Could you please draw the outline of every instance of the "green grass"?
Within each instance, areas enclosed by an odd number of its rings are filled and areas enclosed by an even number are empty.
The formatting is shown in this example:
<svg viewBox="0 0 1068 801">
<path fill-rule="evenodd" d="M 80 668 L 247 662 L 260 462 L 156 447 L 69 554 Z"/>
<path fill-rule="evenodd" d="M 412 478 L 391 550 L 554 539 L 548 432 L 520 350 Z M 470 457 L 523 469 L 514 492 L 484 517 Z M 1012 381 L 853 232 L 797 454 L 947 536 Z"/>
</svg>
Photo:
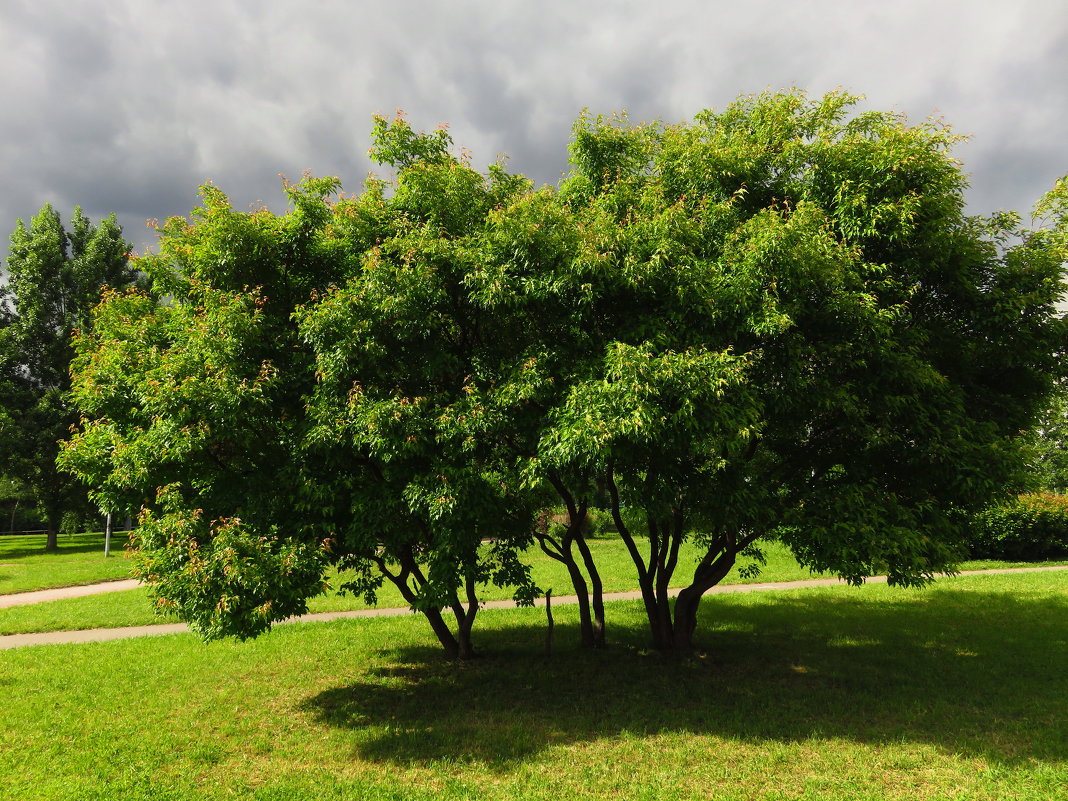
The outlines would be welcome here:
<svg viewBox="0 0 1068 801">
<path fill-rule="evenodd" d="M 707 598 L 697 639 L 708 655 L 680 661 L 647 650 L 640 603 L 611 604 L 608 650 L 575 651 L 574 609 L 558 608 L 557 652 L 544 658 L 541 610 L 484 611 L 475 634 L 484 657 L 464 666 L 443 662 L 424 621 L 411 617 L 288 626 L 250 643 L 201 643 L 189 635 L 75 646 L 47 646 L 0 652 L 0 682 L 7 692 L 0 714 L 0 797 L 25 799 L 446 799 L 783 799 L 798 801 L 829 799 L 1068 799 L 1068 604 L 1063 573 L 951 578 L 919 592 L 869 586 Z"/>
<path fill-rule="evenodd" d="M 174 617 L 160 617 L 155 614 L 146 589 L 136 589 L 80 598 L 67 599 L 0 610 L 0 635 L 31 632 L 57 631 L 142 625 L 176 621 Z M 606 592 L 629 590 L 635 588 L 634 568 L 621 541 L 606 539 L 590 541 L 601 571 Z M 767 562 L 760 575 L 751 579 L 743 579 L 736 569 L 724 580 L 724 584 L 803 580 L 817 575 L 799 566 L 785 547 L 771 542 L 765 549 Z M 527 555 L 536 581 L 542 589 L 552 587 L 556 596 L 571 594 L 572 590 L 565 569 L 536 549 Z M 341 611 L 368 608 L 360 599 L 331 592 L 309 600 L 309 612 Z M 408 606 L 388 581 L 382 588 L 377 606 L 385 608 Z M 685 567 L 693 562 L 697 552 L 684 548 L 674 586 L 682 586 L 688 577 Z M 1034 563 L 986 562 L 966 562 L 962 569 L 983 569 L 992 567 L 1027 566 Z M 480 593 L 481 600 L 493 600 L 511 597 L 509 590 L 485 586 Z M 341 583 L 335 575 L 332 582 L 335 587 Z"/>
<path fill-rule="evenodd" d="M 127 541 L 125 533 L 113 536 L 111 546 L 112 557 L 104 558 L 104 536 L 102 532 L 59 536 L 59 551 L 51 553 L 44 552 L 45 535 L 24 535 L 0 536 L 0 594 L 6 594 L 51 588 L 79 585 L 128 578 L 131 566 L 122 553 Z"/>
<path fill-rule="evenodd" d="M 155 615 L 146 590 L 138 589 L 81 598 L 67 599 L 0 610 L 0 635 L 40 631 L 54 631 L 152 624 L 174 620 Z M 590 544 L 599 565 L 606 592 L 630 590 L 636 586 L 633 564 L 620 540 L 592 540 Z M 811 578 L 814 574 L 798 565 L 783 545 L 769 544 L 766 555 L 768 563 L 756 581 L 785 581 Z M 552 588 L 556 596 L 571 594 L 573 590 L 565 569 L 537 549 L 527 554 L 535 580 L 542 589 Z M 311 612 L 339 611 L 366 608 L 367 604 L 349 594 L 330 593 L 311 599 L 308 607 Z M 380 592 L 377 606 L 382 607 L 402 607 L 407 606 L 393 585 L 387 582 Z M 696 551 L 686 547 L 682 553 L 676 584 L 681 587 L 687 577 L 681 565 L 688 565 L 696 559 Z M 512 597 L 510 591 L 494 587 L 483 587 L 480 597 L 485 601 Z M 725 583 L 746 582 L 735 570 L 726 578 Z M 342 583 L 335 575 L 331 582 L 335 587 Z"/>
<path fill-rule="evenodd" d="M 68 599 L 0 610 L 0 634 L 153 624 L 164 620 L 155 615 L 145 590 L 138 589 L 82 598 Z M 632 589 L 635 585 L 634 568 L 621 542 L 617 540 L 592 540 L 591 545 L 601 568 L 605 590 L 609 592 Z M 565 569 L 535 548 L 528 555 L 536 582 L 543 588 L 553 588 L 556 595 L 570 594 L 572 590 Z M 797 565 L 784 548 L 773 544 L 768 551 L 768 567 L 760 580 L 786 580 L 809 577 L 810 573 Z M 351 595 L 341 595 L 332 592 L 310 600 L 310 612 L 336 611 L 366 608 L 366 604 Z M 71 566 L 60 557 L 33 555 L 22 558 L 34 561 L 34 569 L 44 569 L 52 558 L 57 574 L 68 574 Z M 394 586 L 386 582 L 379 595 L 378 607 L 407 607 Z M 95 551 L 90 551 L 92 558 L 116 567 L 115 577 L 127 577 L 130 563 L 121 558 L 105 560 Z M 486 586 L 481 595 L 484 600 L 512 597 L 509 591 Z M 76 582 L 48 583 L 45 576 L 38 578 L 39 586 L 62 586 Z M 687 548 L 681 558 L 693 560 L 694 552 Z M 334 576 L 331 583 L 336 587 L 343 582 Z M 735 573 L 727 581 L 741 580 Z M 679 571 L 680 582 L 684 574 Z"/>
</svg>

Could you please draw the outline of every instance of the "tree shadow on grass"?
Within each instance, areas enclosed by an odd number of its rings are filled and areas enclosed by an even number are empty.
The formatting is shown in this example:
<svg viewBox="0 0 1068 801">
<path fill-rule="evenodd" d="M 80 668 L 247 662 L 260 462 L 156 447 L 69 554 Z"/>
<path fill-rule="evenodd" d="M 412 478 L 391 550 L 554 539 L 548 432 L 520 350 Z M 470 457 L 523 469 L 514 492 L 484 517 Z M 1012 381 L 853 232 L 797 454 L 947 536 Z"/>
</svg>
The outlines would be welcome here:
<svg viewBox="0 0 1068 801">
<path fill-rule="evenodd" d="M 617 605 L 609 613 L 611 647 L 599 652 L 559 648 L 550 658 L 541 651 L 543 631 L 537 624 L 499 627 L 485 614 L 478 637 L 485 656 L 466 664 L 450 664 L 430 648 L 404 648 L 384 654 L 383 666 L 369 670 L 361 682 L 324 691 L 305 703 L 319 721 L 355 732 L 361 758 L 410 763 L 471 758 L 504 768 L 551 745 L 626 735 L 640 736 L 674 732 L 712 735 L 747 741 L 797 742 L 812 738 L 842 738 L 861 743 L 926 742 L 954 754 L 968 754 L 1007 764 L 1031 759 L 1052 762 L 1068 760 L 1068 597 L 1027 598 L 1008 594 L 942 589 L 872 601 L 859 594 L 807 593 L 723 603 L 706 599 L 699 642 L 709 655 L 680 659 L 647 650 L 638 605 Z M 557 643 L 573 642 L 576 633 L 558 626 Z"/>
</svg>

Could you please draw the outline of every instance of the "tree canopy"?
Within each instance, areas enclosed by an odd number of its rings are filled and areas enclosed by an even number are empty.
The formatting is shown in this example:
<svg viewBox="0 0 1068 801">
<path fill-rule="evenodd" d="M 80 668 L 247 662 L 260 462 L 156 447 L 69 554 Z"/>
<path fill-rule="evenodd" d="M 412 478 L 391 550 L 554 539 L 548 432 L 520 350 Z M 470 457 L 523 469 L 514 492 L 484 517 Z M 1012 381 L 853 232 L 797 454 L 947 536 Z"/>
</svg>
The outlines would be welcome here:
<svg viewBox="0 0 1068 801">
<path fill-rule="evenodd" d="M 308 179 L 289 187 L 290 211 L 237 213 L 214 186 L 203 189 L 204 207 L 162 226 L 160 253 L 137 263 L 153 279 L 150 290 L 110 294 L 79 344 L 74 386 L 83 421 L 60 459 L 107 503 L 141 502 L 140 568 L 159 600 L 210 636 L 249 636 L 304 608 L 330 564 L 347 572 L 347 587 L 372 599 L 384 579 L 394 582 L 452 655 L 469 656 L 480 582 L 513 586 L 521 603 L 537 594 L 520 555 L 533 543 L 566 565 L 580 599 L 583 643 L 603 644 L 606 624 L 597 565 L 585 538 L 590 509 L 606 508 L 634 562 L 656 647 L 692 648 L 700 598 L 746 555 L 759 562 L 761 541 L 786 541 L 803 564 L 857 581 L 884 571 L 893 584 L 922 585 L 964 555 L 955 512 L 985 504 L 1019 467 L 1020 443 L 1059 374 L 1065 327 L 1056 310 L 1068 228 L 1063 181 L 1044 201 L 1042 226 L 1026 230 L 1012 214 L 977 219 L 964 214 L 965 176 L 949 152 L 957 137 L 935 122 L 912 126 L 898 114 L 853 112 L 856 98 L 837 92 L 815 101 L 793 92 L 748 97 L 677 126 L 584 115 L 574 126 L 570 173 L 558 187 L 536 187 L 498 164 L 478 173 L 444 132 L 416 133 L 404 118 L 375 120 L 373 156 L 394 171 L 392 180 L 369 178 L 361 195 L 342 197 L 336 179 Z M 679 564 L 680 545 L 688 539 L 701 547 L 696 565 Z M 673 604 L 668 591 L 677 570 L 688 582 Z"/>
</svg>

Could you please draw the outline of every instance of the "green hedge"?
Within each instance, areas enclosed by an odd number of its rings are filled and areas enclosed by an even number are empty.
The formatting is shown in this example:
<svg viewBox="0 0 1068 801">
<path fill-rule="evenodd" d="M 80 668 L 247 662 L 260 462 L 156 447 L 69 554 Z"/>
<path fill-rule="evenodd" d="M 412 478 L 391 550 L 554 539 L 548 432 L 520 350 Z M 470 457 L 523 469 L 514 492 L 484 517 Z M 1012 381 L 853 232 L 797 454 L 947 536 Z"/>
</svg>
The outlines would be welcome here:
<svg viewBox="0 0 1068 801">
<path fill-rule="evenodd" d="M 1049 493 L 1020 495 L 1014 500 L 999 506 L 988 508 L 974 515 L 970 522 L 969 543 L 972 557 L 1023 561 L 1056 558 L 1068 556 L 1068 496 Z"/>
</svg>

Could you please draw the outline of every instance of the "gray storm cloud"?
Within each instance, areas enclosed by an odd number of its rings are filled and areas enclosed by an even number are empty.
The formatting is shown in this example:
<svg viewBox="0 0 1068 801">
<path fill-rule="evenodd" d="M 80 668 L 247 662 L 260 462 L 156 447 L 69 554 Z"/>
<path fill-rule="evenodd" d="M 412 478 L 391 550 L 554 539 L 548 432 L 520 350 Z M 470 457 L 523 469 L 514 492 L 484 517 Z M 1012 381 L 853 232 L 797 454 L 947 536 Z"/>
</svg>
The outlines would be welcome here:
<svg viewBox="0 0 1068 801">
<path fill-rule="evenodd" d="M 1007 207 L 1025 211 L 1068 167 L 1068 108 L 1060 94 L 1068 67 L 1068 14 L 1059 0 L 912 2 L 591 2 L 417 2 L 367 3 L 195 0 L 181 2 L 28 0 L 5 3 L 0 13 L 0 65 L 6 78 L 0 90 L 0 153 L 5 189 L 0 195 L 0 229 L 5 233 L 48 201 L 66 214 L 78 203 L 94 218 L 116 211 L 130 238 L 140 245 L 151 241 L 143 220 L 190 212 L 198 185 L 210 179 L 231 195 L 238 209 L 259 202 L 281 207 L 278 173 L 340 175 L 348 189 L 357 190 L 370 165 L 366 158 L 371 115 L 403 107 L 421 128 L 448 122 L 457 143 L 470 149 L 477 165 L 508 153 L 511 167 L 541 182 L 555 182 L 567 165 L 566 146 L 571 123 L 584 107 L 599 113 L 626 108 L 634 119 L 686 120 L 701 108 L 724 105 L 741 93 L 796 86 L 817 95 L 839 86 L 866 94 L 868 107 L 898 109 L 917 121 L 938 114 L 972 138 L 956 151 L 972 176 L 971 208 L 978 213 Z"/>
</svg>

